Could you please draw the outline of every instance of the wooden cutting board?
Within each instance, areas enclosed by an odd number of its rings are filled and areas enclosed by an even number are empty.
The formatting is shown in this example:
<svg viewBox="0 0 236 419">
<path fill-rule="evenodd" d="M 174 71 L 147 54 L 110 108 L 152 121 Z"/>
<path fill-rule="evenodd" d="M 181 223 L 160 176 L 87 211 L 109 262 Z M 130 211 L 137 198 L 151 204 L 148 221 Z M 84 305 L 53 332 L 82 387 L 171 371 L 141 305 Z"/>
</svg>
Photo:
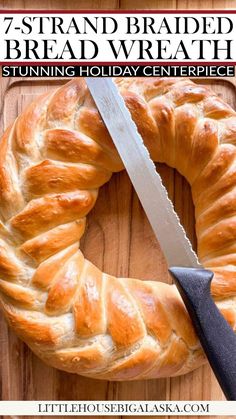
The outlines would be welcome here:
<svg viewBox="0 0 236 419">
<path fill-rule="evenodd" d="M 0 322 L 0 353 L 1 399 L 6 400 L 224 400 L 224 397 L 208 365 L 184 376 L 171 379 L 116 383 L 89 379 L 55 370 L 44 365 L 8 328 L 2 316 Z M 111 181 L 101 189 L 97 203 L 89 216 L 86 234 L 82 241 L 82 248 L 87 258 L 104 271 L 119 276 L 129 276 L 146 279 L 166 280 L 166 272 L 164 268 L 162 256 L 150 227 L 128 178 L 127 174 L 123 172 L 112 177 Z M 58 79 L 0 79 L 1 111 L 0 128 L 2 132 L 34 97 L 45 91 L 56 87 L 66 81 Z M 79 1 L 79 7 L 76 7 L 74 1 L 64 1 L 62 6 L 60 1 L 36 0 L 33 8 L 119 8 L 126 9 L 143 8 L 205 8 L 234 7 L 234 1 L 199 1 L 195 2 L 181 1 L 158 1 L 146 0 L 145 5 L 141 2 L 108 0 L 100 1 Z M 173 170 L 163 165 L 157 165 L 158 169 L 168 190 L 170 196 L 191 240 L 195 244 L 193 206 L 189 187 L 183 178 Z M 235 79 L 231 80 L 203 80 L 208 84 L 232 106 L 236 109 Z M 3 8 L 32 8 L 32 1 L 0 1 Z"/>
</svg>

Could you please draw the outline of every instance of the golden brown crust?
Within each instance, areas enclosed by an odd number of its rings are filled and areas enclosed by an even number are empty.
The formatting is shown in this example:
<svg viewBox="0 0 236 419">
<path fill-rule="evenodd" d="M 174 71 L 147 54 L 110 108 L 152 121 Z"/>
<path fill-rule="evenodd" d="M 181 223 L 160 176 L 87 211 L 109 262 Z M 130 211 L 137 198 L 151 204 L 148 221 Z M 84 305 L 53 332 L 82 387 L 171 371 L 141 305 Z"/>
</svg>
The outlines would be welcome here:
<svg viewBox="0 0 236 419">
<path fill-rule="evenodd" d="M 75 243 L 77 243 L 83 234 L 85 229 L 85 218 L 80 218 L 80 219 L 70 223 L 60 225 L 54 228 L 31 239 L 26 241 L 21 245 L 20 250 L 24 252 L 28 255 L 38 264 L 49 258 L 51 256 L 57 253 Z"/>
<path fill-rule="evenodd" d="M 45 197 L 32 200 L 24 209 L 15 216 L 10 219 L 10 225 L 16 232 L 20 234 L 23 239 L 29 239 L 61 224 L 64 224 L 76 220 L 85 216 L 91 210 L 95 203 L 97 196 L 97 192 L 92 190 L 88 191 L 82 190 L 77 190 L 76 192 L 56 194 L 52 194 Z"/>
<path fill-rule="evenodd" d="M 83 257 L 78 247 L 85 228 L 85 217 L 95 204 L 98 188 L 108 181 L 112 173 L 123 169 L 123 165 L 83 79 L 74 79 L 51 94 L 46 94 L 32 103 L 3 135 L 0 146 L 0 295 L 3 312 L 16 333 L 47 363 L 63 370 L 101 379 L 126 380 L 173 376 L 185 373 L 204 363 L 204 357 L 185 308 L 175 287 L 158 282 L 116 278 L 103 273 Z M 174 167 L 187 178 L 191 186 L 196 215 L 196 230 L 198 241 L 198 254 L 204 265 L 214 271 L 212 292 L 222 313 L 234 329 L 236 324 L 236 243 L 236 190 L 235 148 L 236 142 L 236 113 L 207 87 L 196 85 L 187 79 L 155 78 L 128 78 L 115 80 L 153 159 Z"/>
</svg>

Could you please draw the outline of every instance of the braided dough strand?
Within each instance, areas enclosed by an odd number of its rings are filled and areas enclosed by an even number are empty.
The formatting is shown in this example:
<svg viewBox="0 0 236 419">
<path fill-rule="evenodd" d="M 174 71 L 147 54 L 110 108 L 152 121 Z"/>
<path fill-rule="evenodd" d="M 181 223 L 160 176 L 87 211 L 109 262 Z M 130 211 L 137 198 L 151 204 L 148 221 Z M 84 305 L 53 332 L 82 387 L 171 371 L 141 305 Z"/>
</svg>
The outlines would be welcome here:
<svg viewBox="0 0 236 419">
<path fill-rule="evenodd" d="M 184 374 L 202 364 L 205 359 L 182 300 L 174 286 L 152 281 L 142 281 L 130 278 L 117 278 L 102 272 L 84 257 L 79 248 L 79 241 L 84 232 L 86 216 L 95 204 L 99 187 L 108 181 L 113 173 L 123 170 L 123 165 L 105 126 L 88 91 L 84 79 L 75 79 L 53 92 L 45 94 L 30 105 L 4 134 L 0 143 L 0 289 L 1 307 L 9 323 L 20 337 L 48 364 L 63 370 L 101 379 L 118 380 L 144 379 Z M 236 230 L 236 166 L 235 161 L 236 113 L 209 89 L 185 79 L 130 79 L 117 79 L 117 84 L 153 160 L 165 163 L 177 169 L 190 182 L 196 214 L 196 230 L 198 241 L 198 254 L 203 264 L 214 271 L 212 293 L 225 318 L 235 328 L 236 264 L 235 242 Z"/>
</svg>

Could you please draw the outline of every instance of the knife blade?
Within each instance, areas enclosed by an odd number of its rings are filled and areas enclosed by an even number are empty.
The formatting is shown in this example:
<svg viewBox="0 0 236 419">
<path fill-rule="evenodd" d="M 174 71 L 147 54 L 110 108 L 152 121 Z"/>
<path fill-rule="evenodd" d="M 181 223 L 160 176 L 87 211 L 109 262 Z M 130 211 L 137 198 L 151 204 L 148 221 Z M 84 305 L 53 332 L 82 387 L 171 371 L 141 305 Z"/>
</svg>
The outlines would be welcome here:
<svg viewBox="0 0 236 419">
<path fill-rule="evenodd" d="M 168 266 L 177 266 L 199 268 L 201 267 L 196 254 L 193 250 L 190 242 L 187 237 L 165 188 L 146 147 L 140 135 L 128 109 L 125 104 L 123 99 L 111 78 L 87 78 L 86 81 L 89 89 L 118 151 L 150 223 L 163 252 L 167 260 Z"/>
</svg>

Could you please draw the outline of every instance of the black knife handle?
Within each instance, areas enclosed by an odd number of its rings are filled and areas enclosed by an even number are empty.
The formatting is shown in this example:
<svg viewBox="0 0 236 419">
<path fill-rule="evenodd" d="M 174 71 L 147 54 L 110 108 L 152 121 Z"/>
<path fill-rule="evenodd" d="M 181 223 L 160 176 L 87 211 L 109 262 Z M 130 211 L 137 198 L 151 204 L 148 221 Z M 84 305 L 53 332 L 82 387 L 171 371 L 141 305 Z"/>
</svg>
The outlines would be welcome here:
<svg viewBox="0 0 236 419">
<path fill-rule="evenodd" d="M 206 355 L 218 381 L 225 395 L 228 400 L 236 400 L 236 336 L 232 329 L 221 314 L 213 300 L 210 293 L 210 289 L 211 281 L 213 277 L 213 273 L 209 270 L 188 268 L 175 267 L 169 269 L 174 279 L 176 285 L 189 313 L 198 336 Z"/>
</svg>

